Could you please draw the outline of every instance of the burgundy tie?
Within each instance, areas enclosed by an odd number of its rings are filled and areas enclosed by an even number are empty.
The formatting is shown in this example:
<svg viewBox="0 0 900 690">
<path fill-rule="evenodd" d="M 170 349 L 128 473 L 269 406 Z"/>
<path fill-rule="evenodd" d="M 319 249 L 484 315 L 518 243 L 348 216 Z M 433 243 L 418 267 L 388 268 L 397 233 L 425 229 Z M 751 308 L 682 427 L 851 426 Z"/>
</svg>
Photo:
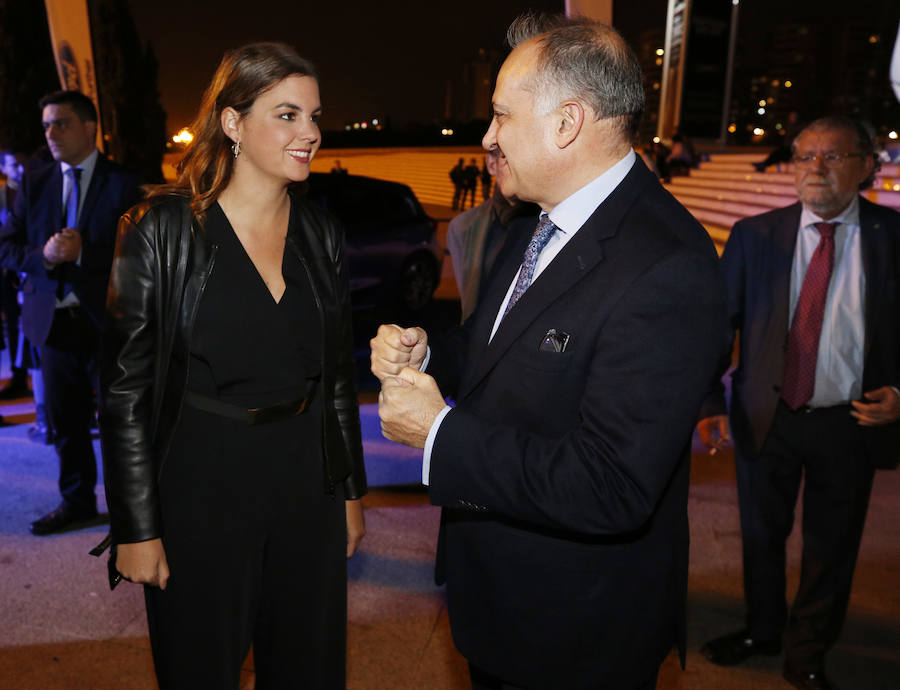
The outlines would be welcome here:
<svg viewBox="0 0 900 690">
<path fill-rule="evenodd" d="M 811 258 L 797 303 L 788 338 L 782 396 L 786 403 L 793 409 L 801 407 L 810 400 L 814 392 L 816 365 L 827 294 L 833 267 L 835 250 L 834 235 L 837 224 L 822 222 L 814 224 L 821 237 Z"/>
</svg>

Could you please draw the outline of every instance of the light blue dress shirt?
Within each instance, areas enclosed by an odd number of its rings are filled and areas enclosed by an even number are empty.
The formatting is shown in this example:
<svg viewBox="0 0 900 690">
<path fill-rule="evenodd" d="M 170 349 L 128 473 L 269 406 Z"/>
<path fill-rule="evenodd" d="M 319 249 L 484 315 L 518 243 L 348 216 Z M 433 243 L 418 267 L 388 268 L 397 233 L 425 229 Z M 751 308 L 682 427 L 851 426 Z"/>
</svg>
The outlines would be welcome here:
<svg viewBox="0 0 900 690">
<path fill-rule="evenodd" d="M 626 176 L 633 166 L 636 159 L 635 151 L 631 148 L 625 156 L 599 176 L 555 206 L 549 213 L 550 218 L 559 229 L 552 237 L 538 257 L 532 283 L 536 282 L 539 276 Z M 431 456 L 433 445 L 442 421 L 453 409 L 446 405 L 435 419 L 427 436 L 423 454 L 422 483 L 428 486 L 429 480 Z M 490 337 L 491 340 L 499 327 L 509 300 L 518 278 L 518 270 L 511 282 L 504 299 L 501 303 Z M 430 356 L 430 350 L 423 363 L 421 370 L 425 372 Z"/>
<path fill-rule="evenodd" d="M 865 301 L 866 281 L 862 262 L 861 233 L 859 217 L 859 198 L 856 194 L 849 206 L 842 213 L 826 222 L 838 223 L 835 232 L 835 255 L 831 278 L 828 290 L 816 365 L 814 394 L 808 403 L 809 407 L 828 407 L 861 398 L 865 333 Z M 805 207 L 801 213 L 800 226 L 793 261 L 790 286 L 790 317 L 792 321 L 804 279 L 812 256 L 819 242 L 820 234 L 813 224 L 824 221 Z"/>
<path fill-rule="evenodd" d="M 70 165 L 64 162 L 60 162 L 63 179 L 62 203 L 64 208 L 72 185 L 72 176 L 68 174 L 68 170 L 79 167 L 82 171 L 79 184 L 78 218 L 80 218 L 86 196 L 96 165 L 99 154 L 99 150 L 95 149 L 92 153 L 82 161 L 74 165 Z M 74 292 L 70 292 L 61 300 L 57 299 L 56 308 L 76 306 L 80 303 Z M 81 260 L 81 253 L 75 263 L 80 266 Z"/>
</svg>

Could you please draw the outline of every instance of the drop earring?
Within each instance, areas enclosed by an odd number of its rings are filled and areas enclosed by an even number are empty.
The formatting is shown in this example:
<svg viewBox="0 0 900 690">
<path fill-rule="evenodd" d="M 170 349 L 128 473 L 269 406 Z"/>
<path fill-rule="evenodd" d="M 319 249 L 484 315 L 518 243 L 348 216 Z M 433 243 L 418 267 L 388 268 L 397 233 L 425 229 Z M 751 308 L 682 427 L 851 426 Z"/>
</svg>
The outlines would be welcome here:
<svg viewBox="0 0 900 690">
<path fill-rule="evenodd" d="M 239 140 L 232 145 L 231 149 L 233 153 L 233 156 L 236 160 L 240 154 L 241 150 L 241 145 Z"/>
</svg>

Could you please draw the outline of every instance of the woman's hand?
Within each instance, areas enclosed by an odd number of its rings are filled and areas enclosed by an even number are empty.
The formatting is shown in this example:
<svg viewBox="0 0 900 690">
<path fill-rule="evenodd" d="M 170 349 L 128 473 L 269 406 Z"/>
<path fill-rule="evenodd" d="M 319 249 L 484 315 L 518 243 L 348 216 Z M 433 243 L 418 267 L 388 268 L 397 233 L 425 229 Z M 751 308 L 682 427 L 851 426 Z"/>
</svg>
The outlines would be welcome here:
<svg viewBox="0 0 900 690">
<path fill-rule="evenodd" d="M 347 558 L 350 558 L 356 551 L 366 533 L 363 510 L 361 500 L 345 500 L 347 531 Z"/>
<path fill-rule="evenodd" d="M 161 539 L 157 538 L 142 542 L 117 544 L 116 568 L 123 577 L 131 582 L 156 586 L 164 590 L 170 573 Z"/>
</svg>

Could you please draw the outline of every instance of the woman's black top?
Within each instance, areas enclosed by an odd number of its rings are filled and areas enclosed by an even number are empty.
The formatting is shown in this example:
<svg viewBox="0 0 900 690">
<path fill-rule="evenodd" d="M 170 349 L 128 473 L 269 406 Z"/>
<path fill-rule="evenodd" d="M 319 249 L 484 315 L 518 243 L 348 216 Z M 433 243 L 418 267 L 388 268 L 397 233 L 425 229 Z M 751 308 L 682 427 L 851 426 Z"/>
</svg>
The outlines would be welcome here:
<svg viewBox="0 0 900 690">
<path fill-rule="evenodd" d="M 259 407 L 305 397 L 309 382 L 320 376 L 321 348 L 321 324 L 313 293 L 305 270 L 299 259 L 288 249 L 284 253 L 282 268 L 286 289 L 280 300 L 276 302 L 217 202 L 208 210 L 205 229 L 211 242 L 217 246 L 214 265 L 199 305 L 191 341 L 188 390 L 231 403 L 249 407 Z"/>
</svg>

